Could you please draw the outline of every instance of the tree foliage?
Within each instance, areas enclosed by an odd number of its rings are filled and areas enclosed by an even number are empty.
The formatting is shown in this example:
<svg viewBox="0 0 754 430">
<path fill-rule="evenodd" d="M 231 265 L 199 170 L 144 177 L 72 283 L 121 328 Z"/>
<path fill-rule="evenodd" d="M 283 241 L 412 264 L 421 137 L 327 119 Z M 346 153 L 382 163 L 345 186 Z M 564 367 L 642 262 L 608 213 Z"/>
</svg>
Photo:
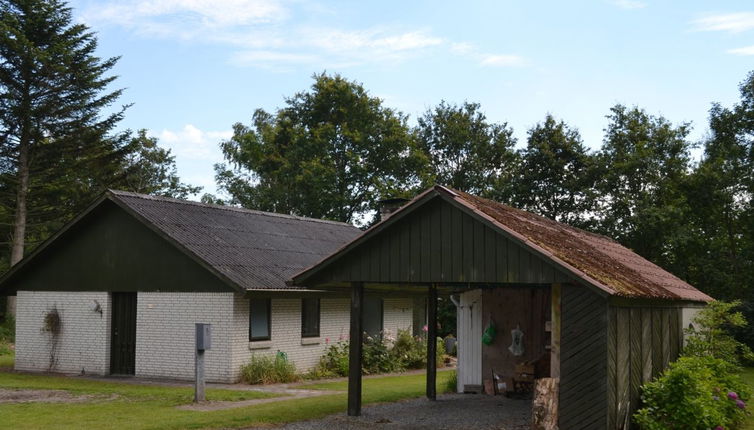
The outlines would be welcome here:
<svg viewBox="0 0 754 430">
<path fill-rule="evenodd" d="M 89 204 L 98 195 L 108 188 L 114 187 L 135 191 L 183 197 L 198 190 L 181 183 L 176 177 L 174 158 L 141 131 L 134 136 L 127 132 L 116 132 L 115 128 L 124 115 L 127 106 L 115 106 L 123 91 L 112 88 L 117 77 L 110 73 L 119 58 L 98 58 L 96 36 L 84 25 L 73 22 L 71 9 L 61 0 L 0 0 L 0 233 L 10 246 L 9 253 L 0 253 L 0 267 L 4 268 L 20 260 L 25 252 L 45 239 Z"/>
<path fill-rule="evenodd" d="M 426 111 L 418 120 L 418 125 L 415 130 L 421 150 L 428 159 L 427 170 L 421 174 L 426 186 L 436 183 L 478 195 L 501 194 L 510 182 L 516 166 L 517 158 L 513 148 L 516 142 L 512 129 L 505 124 L 498 124 L 489 122 L 478 103 L 465 102 L 461 105 L 453 105 L 442 101 L 439 105 Z"/>
<path fill-rule="evenodd" d="M 234 124 L 234 136 L 221 144 L 227 164 L 216 165 L 216 176 L 220 188 L 229 194 L 233 203 L 256 209 L 350 222 L 365 223 L 370 210 L 375 210 L 377 200 L 401 194 L 419 182 L 416 173 L 422 161 L 417 152 L 404 115 L 384 106 L 381 100 L 368 94 L 362 85 L 335 75 L 323 74 L 316 75 L 310 91 L 301 92 L 286 100 L 284 107 L 271 114 L 260 109 L 253 114 L 252 126 Z"/>
<path fill-rule="evenodd" d="M 516 206 L 558 221 L 576 225 L 583 225 L 587 223 L 593 208 L 595 175 L 594 158 L 586 149 L 577 130 L 570 127 L 562 121 L 558 122 L 552 115 L 547 115 L 544 121 L 529 129 L 526 149 L 520 150 L 521 164 L 515 179 L 514 195 L 511 203 Z"/>
<path fill-rule="evenodd" d="M 598 156 L 597 209 L 598 223 L 596 228 L 600 232 L 619 241 L 646 258 L 664 265 L 668 260 L 667 247 L 672 237 L 681 231 L 677 220 L 685 215 L 686 206 L 681 188 L 690 170 L 690 142 L 686 139 L 691 127 L 687 124 L 674 125 L 662 116 L 651 115 L 642 109 L 616 105 L 611 109 L 602 147 Z"/>
</svg>

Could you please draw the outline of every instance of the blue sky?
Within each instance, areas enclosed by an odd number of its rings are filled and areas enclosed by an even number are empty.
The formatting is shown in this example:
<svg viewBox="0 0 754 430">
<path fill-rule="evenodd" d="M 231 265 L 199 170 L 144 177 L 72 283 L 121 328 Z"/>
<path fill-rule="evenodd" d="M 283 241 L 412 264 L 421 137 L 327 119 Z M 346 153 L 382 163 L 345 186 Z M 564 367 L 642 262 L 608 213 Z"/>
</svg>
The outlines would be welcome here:
<svg viewBox="0 0 754 430">
<path fill-rule="evenodd" d="M 119 86 L 127 88 L 121 102 L 133 104 L 121 126 L 133 129 L 146 128 L 176 155 L 179 173 L 184 180 L 215 193 L 212 165 L 222 159 L 217 143 L 229 137 L 233 122 L 248 123 L 256 107 L 271 111 L 283 104 L 283 98 L 310 87 L 313 73 L 336 72 L 361 83 L 386 104 L 415 118 L 442 100 L 457 103 L 467 100 L 479 102 L 491 121 L 511 124 L 521 145 L 525 143 L 526 130 L 551 113 L 579 129 L 587 146 L 598 149 L 609 108 L 617 103 L 637 105 L 676 122 L 692 121 L 694 140 L 705 136 L 707 113 L 712 101 L 730 105 L 738 99 L 738 84 L 754 66 L 754 4 L 748 1 L 686 1 L 614 0 L 529 2 L 519 1 L 414 1 L 204 0 L 72 0 L 75 17 L 98 33 L 100 56 L 123 56 L 115 69 Z"/>
</svg>

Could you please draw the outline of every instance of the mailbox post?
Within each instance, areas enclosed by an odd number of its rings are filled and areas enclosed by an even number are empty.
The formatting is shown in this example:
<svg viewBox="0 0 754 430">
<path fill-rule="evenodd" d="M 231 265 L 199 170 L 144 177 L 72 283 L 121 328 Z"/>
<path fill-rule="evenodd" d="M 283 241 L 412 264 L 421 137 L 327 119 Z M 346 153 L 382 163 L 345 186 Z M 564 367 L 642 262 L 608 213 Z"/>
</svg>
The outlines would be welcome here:
<svg viewBox="0 0 754 430">
<path fill-rule="evenodd" d="M 211 349 L 211 324 L 196 323 L 195 340 L 196 340 L 195 351 L 195 393 L 194 402 L 201 402 L 206 400 L 205 393 L 204 357 L 205 350 Z"/>
</svg>

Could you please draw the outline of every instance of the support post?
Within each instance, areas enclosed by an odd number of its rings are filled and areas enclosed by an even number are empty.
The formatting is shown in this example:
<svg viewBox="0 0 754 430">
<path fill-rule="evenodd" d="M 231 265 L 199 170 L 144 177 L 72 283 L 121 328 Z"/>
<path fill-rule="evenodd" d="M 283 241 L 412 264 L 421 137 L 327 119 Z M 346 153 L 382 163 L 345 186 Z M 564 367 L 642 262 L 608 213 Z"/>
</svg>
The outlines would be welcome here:
<svg viewBox="0 0 754 430">
<path fill-rule="evenodd" d="M 426 395 L 429 400 L 436 400 L 436 354 L 437 344 L 436 340 L 437 336 L 437 289 L 434 283 L 429 288 L 427 306 L 427 359 L 426 388 Z"/>
<path fill-rule="evenodd" d="M 351 286 L 350 330 L 349 353 L 348 403 L 348 416 L 359 416 L 361 411 L 362 377 L 361 371 L 362 367 L 362 352 L 363 346 L 362 342 L 363 330 L 363 310 L 364 288 L 363 282 L 353 282 Z"/>
</svg>

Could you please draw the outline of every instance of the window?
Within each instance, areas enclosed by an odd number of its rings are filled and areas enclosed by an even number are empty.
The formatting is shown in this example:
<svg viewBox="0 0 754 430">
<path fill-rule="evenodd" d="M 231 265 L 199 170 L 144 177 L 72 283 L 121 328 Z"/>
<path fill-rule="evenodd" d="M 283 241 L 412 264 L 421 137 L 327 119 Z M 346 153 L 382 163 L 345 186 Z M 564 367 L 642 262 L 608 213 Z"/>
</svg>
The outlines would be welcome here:
<svg viewBox="0 0 754 430">
<path fill-rule="evenodd" d="M 254 299 L 250 300 L 249 333 L 249 340 L 253 341 L 270 340 L 271 336 L 271 299 L 267 298 L 268 299 Z"/>
<path fill-rule="evenodd" d="M 320 299 L 316 298 L 304 298 L 302 301 L 301 311 L 302 317 L 302 337 L 318 337 L 320 334 Z"/>
<path fill-rule="evenodd" d="M 363 305 L 363 316 L 364 332 L 371 336 L 379 336 L 383 328 L 383 301 L 381 298 L 369 297 L 365 297 Z"/>
</svg>

